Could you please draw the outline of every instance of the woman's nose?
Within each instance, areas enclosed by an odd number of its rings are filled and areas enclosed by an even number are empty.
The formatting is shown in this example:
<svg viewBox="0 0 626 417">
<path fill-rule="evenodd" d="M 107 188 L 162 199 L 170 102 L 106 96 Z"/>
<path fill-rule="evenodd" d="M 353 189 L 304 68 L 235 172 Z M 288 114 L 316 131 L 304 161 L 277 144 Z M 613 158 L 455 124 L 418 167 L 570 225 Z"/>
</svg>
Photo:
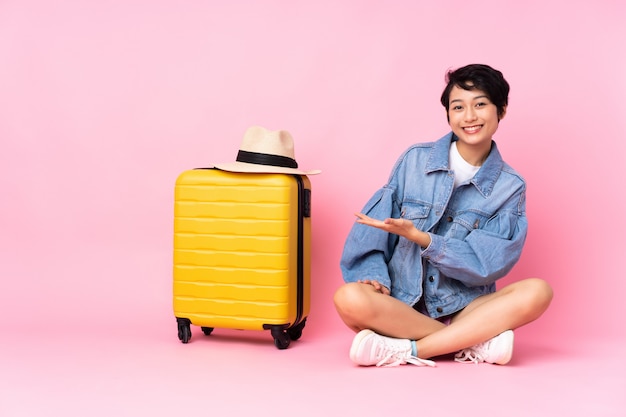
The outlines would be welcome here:
<svg viewBox="0 0 626 417">
<path fill-rule="evenodd" d="M 464 117 L 466 121 L 471 121 L 476 120 L 476 113 L 472 107 L 468 107 L 465 113 Z"/>
</svg>

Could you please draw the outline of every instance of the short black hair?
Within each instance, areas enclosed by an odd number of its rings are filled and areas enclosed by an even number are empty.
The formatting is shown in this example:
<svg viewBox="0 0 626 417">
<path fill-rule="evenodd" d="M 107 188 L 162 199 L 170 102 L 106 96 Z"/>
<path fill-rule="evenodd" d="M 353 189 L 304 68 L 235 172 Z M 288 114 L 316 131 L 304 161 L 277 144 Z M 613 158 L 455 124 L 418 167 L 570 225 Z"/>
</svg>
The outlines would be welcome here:
<svg viewBox="0 0 626 417">
<path fill-rule="evenodd" d="M 508 95 L 510 90 L 510 86 L 503 76 L 501 72 L 487 65 L 481 64 L 472 64 L 453 70 L 448 71 L 446 75 L 446 86 L 441 96 L 441 104 L 449 111 L 450 93 L 454 85 L 465 90 L 480 90 L 485 92 L 491 102 L 497 107 L 498 115 L 501 118 L 504 114 L 505 108 L 508 104 Z"/>
</svg>

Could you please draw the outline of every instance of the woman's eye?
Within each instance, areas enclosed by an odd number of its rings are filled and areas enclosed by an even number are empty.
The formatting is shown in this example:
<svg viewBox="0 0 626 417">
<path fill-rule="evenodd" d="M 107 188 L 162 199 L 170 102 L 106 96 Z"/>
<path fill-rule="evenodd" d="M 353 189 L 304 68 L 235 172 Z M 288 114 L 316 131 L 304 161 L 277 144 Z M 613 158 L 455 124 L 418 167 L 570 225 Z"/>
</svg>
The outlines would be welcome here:
<svg viewBox="0 0 626 417">
<path fill-rule="evenodd" d="M 456 105 L 458 106 L 454 106 L 453 109 L 453 110 L 458 111 L 458 110 L 462 110 L 462 106 Z"/>
</svg>

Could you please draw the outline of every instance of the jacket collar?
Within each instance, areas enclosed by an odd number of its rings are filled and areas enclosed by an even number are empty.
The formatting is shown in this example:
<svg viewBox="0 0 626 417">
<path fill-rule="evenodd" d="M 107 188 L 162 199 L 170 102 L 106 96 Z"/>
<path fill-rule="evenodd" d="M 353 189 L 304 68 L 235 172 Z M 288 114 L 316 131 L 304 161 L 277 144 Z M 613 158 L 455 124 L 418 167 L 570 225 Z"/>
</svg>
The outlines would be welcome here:
<svg viewBox="0 0 626 417">
<path fill-rule="evenodd" d="M 479 192 L 486 197 L 490 195 L 499 176 L 504 166 L 504 162 L 494 141 L 493 140 L 491 150 L 487 158 L 470 183 L 475 185 Z M 451 143 L 458 139 L 451 132 L 446 135 L 434 143 L 426 168 L 427 173 L 443 170 L 449 171 L 449 151 Z"/>
</svg>

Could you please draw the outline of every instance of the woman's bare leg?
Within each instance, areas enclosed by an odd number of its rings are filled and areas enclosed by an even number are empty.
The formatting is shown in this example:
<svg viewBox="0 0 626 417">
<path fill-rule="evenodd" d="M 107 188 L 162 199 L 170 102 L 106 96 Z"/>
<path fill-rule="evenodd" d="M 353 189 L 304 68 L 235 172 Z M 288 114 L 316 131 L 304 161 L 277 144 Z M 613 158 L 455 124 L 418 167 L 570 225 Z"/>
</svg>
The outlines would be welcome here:
<svg viewBox="0 0 626 417">
<path fill-rule="evenodd" d="M 420 357 L 427 358 L 455 352 L 488 340 L 507 330 L 512 330 L 531 322 L 540 317 L 548 307 L 551 301 L 553 293 L 550 287 L 545 281 L 538 279 L 526 279 L 509 285 L 493 293 L 477 298 L 453 318 L 451 324 L 443 329 L 429 334 L 416 342 L 418 352 Z"/>
<path fill-rule="evenodd" d="M 338 289 L 334 297 L 335 306 L 339 315 L 347 326 L 356 332 L 365 329 L 369 329 L 386 336 L 397 338 L 404 338 L 414 340 L 421 339 L 427 335 L 447 327 L 440 322 L 424 315 L 402 302 L 388 295 L 383 294 L 377 291 L 370 284 L 354 283 L 348 283 Z"/>
<path fill-rule="evenodd" d="M 334 302 L 340 316 L 346 325 L 356 332 L 365 329 L 370 329 L 381 335 L 397 338 L 415 340 L 419 357 L 429 358 L 459 351 L 490 339 L 507 330 L 517 328 L 535 320 L 548 308 L 552 298 L 552 289 L 545 281 L 538 279 L 527 279 L 509 285 L 493 293 L 477 298 L 453 318 L 451 324 L 447 326 L 418 312 L 411 307 L 388 295 L 381 294 L 368 284 L 353 283 L 345 284 L 335 293 Z"/>
</svg>

